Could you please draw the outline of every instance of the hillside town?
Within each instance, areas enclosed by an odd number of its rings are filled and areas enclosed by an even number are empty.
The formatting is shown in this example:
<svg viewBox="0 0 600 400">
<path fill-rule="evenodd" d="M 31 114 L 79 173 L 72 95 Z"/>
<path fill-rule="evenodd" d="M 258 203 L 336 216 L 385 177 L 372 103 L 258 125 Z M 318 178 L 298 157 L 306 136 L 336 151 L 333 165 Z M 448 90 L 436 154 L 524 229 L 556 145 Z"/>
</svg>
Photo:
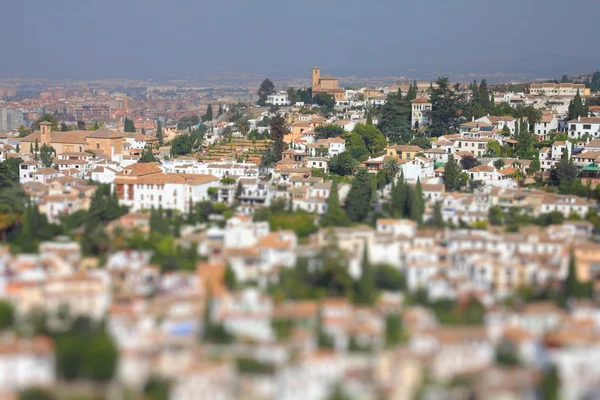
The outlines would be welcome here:
<svg viewBox="0 0 600 400">
<path fill-rule="evenodd" d="M 600 390 L 600 211 L 600 72 L 538 82 L 501 83 L 408 80 L 375 87 L 347 86 L 316 66 L 306 73 L 305 85 L 284 87 L 266 77 L 258 87 L 233 91 L 153 85 L 143 92 L 84 86 L 46 87 L 35 96 L 19 98 L 13 86 L 0 89 L 0 399 L 430 399 L 596 399 Z"/>
</svg>

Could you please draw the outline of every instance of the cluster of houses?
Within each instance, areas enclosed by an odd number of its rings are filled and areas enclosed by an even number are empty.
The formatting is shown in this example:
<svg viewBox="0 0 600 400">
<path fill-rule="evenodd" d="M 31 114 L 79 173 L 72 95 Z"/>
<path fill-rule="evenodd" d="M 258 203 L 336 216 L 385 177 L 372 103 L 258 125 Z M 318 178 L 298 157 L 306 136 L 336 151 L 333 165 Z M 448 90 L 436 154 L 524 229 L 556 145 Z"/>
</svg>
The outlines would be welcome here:
<svg viewBox="0 0 600 400">
<path fill-rule="evenodd" d="M 199 262 L 195 271 L 163 271 L 151 262 L 151 251 L 119 251 L 107 255 L 102 265 L 98 259 L 83 257 L 78 243 L 62 240 L 42 243 L 37 254 L 11 254 L 6 247 L 0 248 L 0 299 L 14 304 L 17 320 L 42 309 L 51 321 L 67 311 L 70 317 L 85 316 L 104 323 L 119 352 L 115 381 L 139 391 L 152 376 L 171 380 L 171 398 L 187 398 L 200 389 L 227 399 L 241 394 L 263 398 L 301 399 L 327 397 L 339 383 L 361 398 L 377 398 L 382 391 L 392 398 L 411 398 L 421 389 L 437 397 L 454 386 L 445 384 L 462 377 L 477 377 L 471 390 L 483 396 L 503 395 L 514 399 L 536 391 L 543 371 L 551 364 L 557 367 L 561 383 L 561 398 L 576 399 L 599 390 L 600 369 L 596 367 L 594 354 L 599 352 L 600 313 L 589 302 L 572 303 L 566 310 L 549 301 L 533 302 L 516 308 L 502 305 L 522 287 L 550 287 L 566 278 L 571 255 L 575 259 L 579 281 L 600 284 L 600 246 L 591 242 L 591 224 L 582 221 L 510 233 L 494 230 L 422 230 L 411 220 L 379 219 L 374 227 L 333 228 L 352 278 L 359 279 L 363 271 L 365 253 L 371 266 L 385 264 L 405 274 L 406 290 L 382 292 L 374 306 L 355 305 L 347 298 L 281 301 L 267 289 L 277 282 L 280 270 L 294 267 L 299 257 L 311 257 L 330 239 L 332 231 L 324 228 L 311 236 L 309 242 L 300 242 L 293 231 L 271 231 L 267 222 L 256 222 L 244 214 L 229 218 L 224 227 L 210 226 L 194 230 L 183 230 L 182 242 L 192 243 L 207 261 Z M 18 337 L 5 334 L 0 340 L 0 394 L 35 386 L 50 387 L 57 383 L 55 346 L 48 337 Z M 445 326 L 430 309 L 406 303 L 407 295 L 422 290 L 430 301 L 477 299 L 485 308 L 484 324 L 474 326 Z M 109 232 L 119 226 L 148 233 L 149 215 L 132 213 L 125 215 L 106 228 Z M 209 324 L 218 324 L 235 340 L 229 345 L 197 342 Z M 386 348 L 387 319 L 396 314 L 403 318 L 403 342 Z M 496 363 L 496 352 L 508 346 L 521 363 L 509 368 Z M 227 267 L 235 271 L 238 289 L 227 287 L 225 278 Z M 493 382 L 518 375 L 520 380 L 502 388 Z M 245 369 L 245 359 L 264 367 L 259 372 Z M 332 340 L 328 347 L 318 345 L 322 332 Z"/>
</svg>

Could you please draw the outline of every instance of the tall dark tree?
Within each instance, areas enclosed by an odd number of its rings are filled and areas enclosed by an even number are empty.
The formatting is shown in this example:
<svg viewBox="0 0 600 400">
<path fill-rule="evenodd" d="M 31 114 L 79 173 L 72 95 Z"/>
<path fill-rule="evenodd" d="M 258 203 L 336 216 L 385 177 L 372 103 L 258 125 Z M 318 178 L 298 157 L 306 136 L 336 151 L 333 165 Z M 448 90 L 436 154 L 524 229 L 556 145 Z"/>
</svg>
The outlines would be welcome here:
<svg viewBox="0 0 600 400">
<path fill-rule="evenodd" d="M 408 143 L 412 137 L 411 124 L 410 120 L 411 116 L 411 106 L 409 101 L 402 97 L 401 89 L 396 92 L 392 92 L 388 94 L 386 103 L 381 107 L 381 115 L 378 123 L 378 127 L 386 138 L 392 143 Z"/>
<path fill-rule="evenodd" d="M 350 226 L 350 221 L 345 212 L 341 207 L 336 183 L 332 182 L 330 193 L 327 202 L 327 209 L 324 215 L 320 220 L 320 225 L 324 227 L 341 226 Z"/>
<path fill-rule="evenodd" d="M 271 119 L 270 130 L 271 139 L 272 143 L 272 147 L 275 157 L 277 161 L 281 160 L 283 151 L 285 150 L 285 145 L 284 138 L 288 131 L 288 127 L 286 121 L 284 117 L 280 115 L 276 115 Z"/>
<path fill-rule="evenodd" d="M 344 136 L 345 132 L 343 127 L 333 124 L 329 124 L 316 127 L 314 130 L 317 135 L 317 139 L 324 139 Z"/>
<path fill-rule="evenodd" d="M 409 102 L 417 98 L 417 90 L 416 83 L 413 85 L 412 83 L 410 86 L 406 96 L 406 101 Z"/>
<path fill-rule="evenodd" d="M 158 121 L 157 126 L 156 137 L 160 146 L 162 146 L 164 141 L 163 133 L 162 129 L 162 125 L 160 121 Z"/>
<path fill-rule="evenodd" d="M 258 90 L 258 98 L 259 98 L 257 102 L 258 105 L 263 106 L 266 104 L 267 96 L 268 96 L 275 93 L 275 86 L 273 82 L 268 78 L 265 78 L 265 79 L 261 84 Z"/>
<path fill-rule="evenodd" d="M 546 400 L 557 400 L 561 398 L 560 393 L 560 378 L 557 367 L 555 365 L 551 365 L 543 374 L 540 382 L 538 391 L 541 397 L 539 398 Z"/>
<path fill-rule="evenodd" d="M 69 128 L 65 122 L 62 122 L 60 126 L 60 130 L 63 132 L 65 132 L 69 130 Z"/>
<path fill-rule="evenodd" d="M 54 157 L 56 156 L 56 152 L 54 148 L 53 147 L 46 144 L 43 144 L 40 150 L 40 160 L 42 164 L 45 168 L 48 168 L 52 166 Z"/>
<path fill-rule="evenodd" d="M 362 304 L 371 305 L 375 302 L 377 294 L 375 279 L 375 275 L 372 267 L 370 264 L 369 259 L 368 246 L 366 242 L 364 244 L 362 261 L 361 265 L 362 273 L 357 285 L 355 296 L 355 303 Z"/>
<path fill-rule="evenodd" d="M 131 120 L 128 118 L 126 118 L 124 122 L 124 132 L 136 133 L 136 129 L 133 120 Z"/>
<path fill-rule="evenodd" d="M 77 129 L 80 130 L 85 130 L 86 128 L 85 122 L 81 120 L 78 120 L 77 123 Z"/>
<path fill-rule="evenodd" d="M 217 116 L 217 117 L 221 116 L 224 112 L 223 106 L 221 102 L 219 105 Z"/>
<path fill-rule="evenodd" d="M 157 160 L 155 156 L 154 156 L 151 148 L 146 148 L 142 150 L 140 157 L 137 162 L 140 163 L 147 163 L 156 162 Z"/>
<path fill-rule="evenodd" d="M 432 135 L 437 137 L 449 132 L 456 132 L 459 124 L 458 112 L 459 108 L 459 99 L 451 86 L 447 77 L 440 77 L 436 82 L 438 85 L 431 90 L 431 97 L 432 109 L 426 115 L 431 122 L 429 129 Z"/>
<path fill-rule="evenodd" d="M 365 168 L 360 168 L 356 174 L 354 179 L 352 182 L 352 186 L 346 198 L 346 211 L 350 220 L 356 222 L 361 222 L 366 219 L 370 211 L 373 187 L 369 173 Z"/>
<path fill-rule="evenodd" d="M 557 165 L 557 166 L 550 171 L 550 183 L 555 186 L 561 186 L 570 187 L 574 182 L 577 178 L 578 172 L 578 167 L 574 164 L 572 159 L 569 159 L 567 151 L 565 150 L 562 155 L 561 161 Z"/>
<path fill-rule="evenodd" d="M 576 119 L 581 116 L 586 117 L 585 110 L 580 94 L 578 89 L 575 97 L 570 101 L 568 109 L 568 114 L 567 119 L 572 120 Z"/>
<path fill-rule="evenodd" d="M 206 112 L 202 119 L 204 120 L 202 121 L 212 121 L 213 119 L 213 114 L 212 105 L 210 104 L 208 104 Z"/>
<path fill-rule="evenodd" d="M 461 177 L 462 171 L 460 167 L 456 161 L 453 156 L 450 156 L 448 162 L 445 164 L 443 178 L 445 186 L 447 191 L 456 191 L 460 189 L 461 185 Z"/>
</svg>

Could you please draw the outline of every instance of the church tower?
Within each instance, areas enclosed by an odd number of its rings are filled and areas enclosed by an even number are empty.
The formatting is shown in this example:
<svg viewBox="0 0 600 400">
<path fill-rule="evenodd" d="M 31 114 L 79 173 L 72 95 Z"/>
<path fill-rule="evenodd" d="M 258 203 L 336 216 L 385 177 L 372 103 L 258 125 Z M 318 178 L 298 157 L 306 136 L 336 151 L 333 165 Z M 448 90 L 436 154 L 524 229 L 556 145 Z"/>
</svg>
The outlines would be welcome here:
<svg viewBox="0 0 600 400">
<path fill-rule="evenodd" d="M 312 88 L 313 90 L 319 86 L 320 78 L 320 68 L 316 67 L 313 67 L 312 70 Z"/>
<path fill-rule="evenodd" d="M 44 121 L 39 124 L 40 130 L 40 145 L 50 145 L 51 141 L 51 129 L 52 125 L 50 122 Z"/>
</svg>

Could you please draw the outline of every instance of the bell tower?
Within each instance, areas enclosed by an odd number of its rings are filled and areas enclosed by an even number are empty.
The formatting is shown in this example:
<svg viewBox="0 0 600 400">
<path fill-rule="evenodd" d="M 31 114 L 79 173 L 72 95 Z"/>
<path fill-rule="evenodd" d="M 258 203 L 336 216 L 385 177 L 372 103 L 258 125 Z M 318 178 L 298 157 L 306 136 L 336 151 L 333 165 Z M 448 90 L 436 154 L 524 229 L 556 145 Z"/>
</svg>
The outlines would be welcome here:
<svg viewBox="0 0 600 400">
<path fill-rule="evenodd" d="M 315 67 L 312 68 L 312 88 L 313 90 L 319 86 L 320 78 L 320 68 L 319 68 L 315 66 Z"/>
<path fill-rule="evenodd" d="M 45 145 L 50 145 L 51 141 L 51 129 L 52 125 L 50 122 L 44 121 L 39 124 L 40 128 L 40 144 L 42 145 L 47 144 Z"/>
</svg>

